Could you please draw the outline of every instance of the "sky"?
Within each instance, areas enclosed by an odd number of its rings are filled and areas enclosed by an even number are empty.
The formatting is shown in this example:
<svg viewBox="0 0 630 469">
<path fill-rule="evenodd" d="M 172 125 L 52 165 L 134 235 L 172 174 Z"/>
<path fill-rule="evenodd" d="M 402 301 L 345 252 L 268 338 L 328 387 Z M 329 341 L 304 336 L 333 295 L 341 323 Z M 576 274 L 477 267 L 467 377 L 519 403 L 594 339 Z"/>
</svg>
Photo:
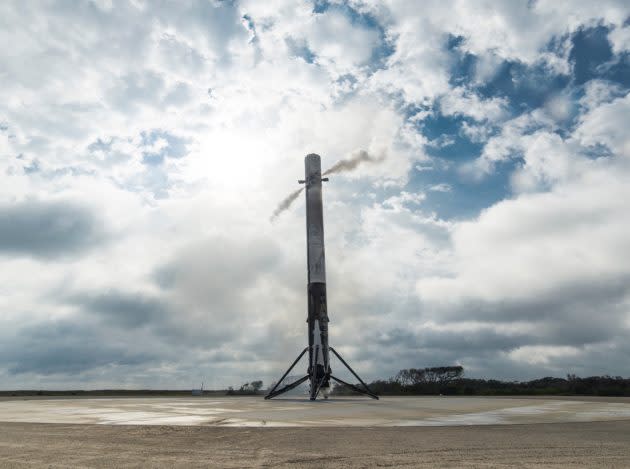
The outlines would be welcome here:
<svg viewBox="0 0 630 469">
<path fill-rule="evenodd" d="M 468 377 L 520 380 L 565 374 L 630 376 L 630 132 L 630 6 L 627 1 L 347 1 L 14 1 L 0 2 L 0 172 L 0 389 L 192 388 L 204 380 L 206 388 L 237 386 L 249 380 L 276 380 L 306 343 L 306 260 L 303 194 L 288 210 L 269 220 L 281 200 L 300 187 L 306 153 L 320 153 L 324 169 L 363 151 L 375 158 L 348 172 L 331 175 L 324 192 L 330 342 L 365 379 L 387 378 L 404 368 L 462 364 Z"/>
</svg>

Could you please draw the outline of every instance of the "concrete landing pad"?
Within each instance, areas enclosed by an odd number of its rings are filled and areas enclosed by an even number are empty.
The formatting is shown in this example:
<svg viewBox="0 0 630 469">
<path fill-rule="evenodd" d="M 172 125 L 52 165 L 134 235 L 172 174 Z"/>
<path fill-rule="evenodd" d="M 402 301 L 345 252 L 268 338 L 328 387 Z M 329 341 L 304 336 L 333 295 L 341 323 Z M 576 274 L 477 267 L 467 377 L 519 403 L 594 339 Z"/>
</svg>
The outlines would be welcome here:
<svg viewBox="0 0 630 469">
<path fill-rule="evenodd" d="M 361 398 L 339 398 L 313 402 L 302 399 L 278 399 L 266 401 L 259 397 L 200 398 L 119 398 L 12 400 L 0 401 L 0 421 L 9 422 L 106 424 L 127 425 L 179 425 L 257 427 L 318 426 L 444 426 L 602 421 L 615 420 L 630 420 L 630 402 L 614 402 L 521 398 L 459 397 L 386 397 L 378 401 Z"/>
</svg>

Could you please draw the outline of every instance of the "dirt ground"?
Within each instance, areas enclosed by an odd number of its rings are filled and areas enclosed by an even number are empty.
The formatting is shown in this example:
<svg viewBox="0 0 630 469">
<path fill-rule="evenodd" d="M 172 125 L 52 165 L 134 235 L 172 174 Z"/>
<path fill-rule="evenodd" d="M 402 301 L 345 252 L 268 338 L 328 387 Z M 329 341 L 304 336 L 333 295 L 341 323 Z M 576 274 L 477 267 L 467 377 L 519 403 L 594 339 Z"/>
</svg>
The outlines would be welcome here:
<svg viewBox="0 0 630 469">
<path fill-rule="evenodd" d="M 0 468 L 49 467 L 219 467 L 233 468 L 264 467 L 314 468 L 325 467 L 435 467 L 450 468 L 471 467 L 494 468 L 519 467 L 551 467 L 558 468 L 589 467 L 630 468 L 630 421 L 440 427 L 349 428 L 340 427 L 328 428 L 236 428 L 181 426 L 124 426 L 24 423 L 0 423 Z"/>
</svg>

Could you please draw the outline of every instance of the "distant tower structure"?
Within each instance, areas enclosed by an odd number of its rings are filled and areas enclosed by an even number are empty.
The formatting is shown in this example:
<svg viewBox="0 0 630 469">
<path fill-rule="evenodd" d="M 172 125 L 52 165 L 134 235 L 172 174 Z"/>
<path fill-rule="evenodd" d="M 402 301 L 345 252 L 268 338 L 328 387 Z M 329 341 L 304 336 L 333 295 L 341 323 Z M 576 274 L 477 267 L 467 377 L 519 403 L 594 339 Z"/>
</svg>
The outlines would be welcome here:
<svg viewBox="0 0 630 469">
<path fill-rule="evenodd" d="M 202 381 L 200 389 L 192 389 L 192 395 L 195 396 L 202 396 L 203 394 L 203 390 L 204 384 Z"/>
<path fill-rule="evenodd" d="M 307 261 L 308 283 L 307 291 L 308 307 L 307 323 L 308 327 L 308 346 L 302 351 L 282 377 L 269 392 L 264 399 L 270 399 L 298 386 L 306 380 L 310 380 L 310 399 L 315 401 L 321 390 L 329 389 L 331 379 L 375 399 L 379 399 L 337 352 L 328 344 L 328 325 L 329 321 L 327 304 L 322 192 L 322 182 L 329 178 L 322 178 L 320 156 L 316 154 L 310 154 L 305 157 L 305 179 L 298 182 L 305 185 L 306 205 Z M 346 382 L 332 375 L 329 358 L 329 352 L 333 353 L 361 384 L 362 388 Z M 308 350 L 309 356 L 309 365 L 305 376 L 279 389 L 276 389 Z"/>
</svg>

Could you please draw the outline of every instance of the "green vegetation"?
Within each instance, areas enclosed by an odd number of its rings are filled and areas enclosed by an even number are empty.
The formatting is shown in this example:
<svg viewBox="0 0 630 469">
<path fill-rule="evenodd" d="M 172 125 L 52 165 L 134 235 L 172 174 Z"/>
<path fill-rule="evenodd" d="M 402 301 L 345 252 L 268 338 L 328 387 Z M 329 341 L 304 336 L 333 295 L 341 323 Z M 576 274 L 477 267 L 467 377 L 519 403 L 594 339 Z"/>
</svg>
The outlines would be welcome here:
<svg viewBox="0 0 630 469">
<path fill-rule="evenodd" d="M 630 379 L 625 379 L 620 376 L 596 376 L 581 378 L 574 375 L 569 375 L 565 378 L 546 377 L 529 381 L 507 381 L 465 378 L 463 376 L 464 369 L 460 366 L 440 367 L 402 370 L 395 376 L 386 380 L 376 380 L 369 384 L 371 390 L 379 395 L 562 395 L 624 396 L 630 396 Z M 336 386 L 333 395 L 346 395 L 355 394 L 352 390 L 343 386 Z"/>
<path fill-rule="evenodd" d="M 259 394 L 260 390 L 261 390 L 263 385 L 263 381 L 260 380 L 256 381 L 252 381 L 250 384 L 249 382 L 242 385 L 239 390 L 235 390 L 230 386 L 227 391 L 225 395 L 255 395 Z"/>
</svg>

